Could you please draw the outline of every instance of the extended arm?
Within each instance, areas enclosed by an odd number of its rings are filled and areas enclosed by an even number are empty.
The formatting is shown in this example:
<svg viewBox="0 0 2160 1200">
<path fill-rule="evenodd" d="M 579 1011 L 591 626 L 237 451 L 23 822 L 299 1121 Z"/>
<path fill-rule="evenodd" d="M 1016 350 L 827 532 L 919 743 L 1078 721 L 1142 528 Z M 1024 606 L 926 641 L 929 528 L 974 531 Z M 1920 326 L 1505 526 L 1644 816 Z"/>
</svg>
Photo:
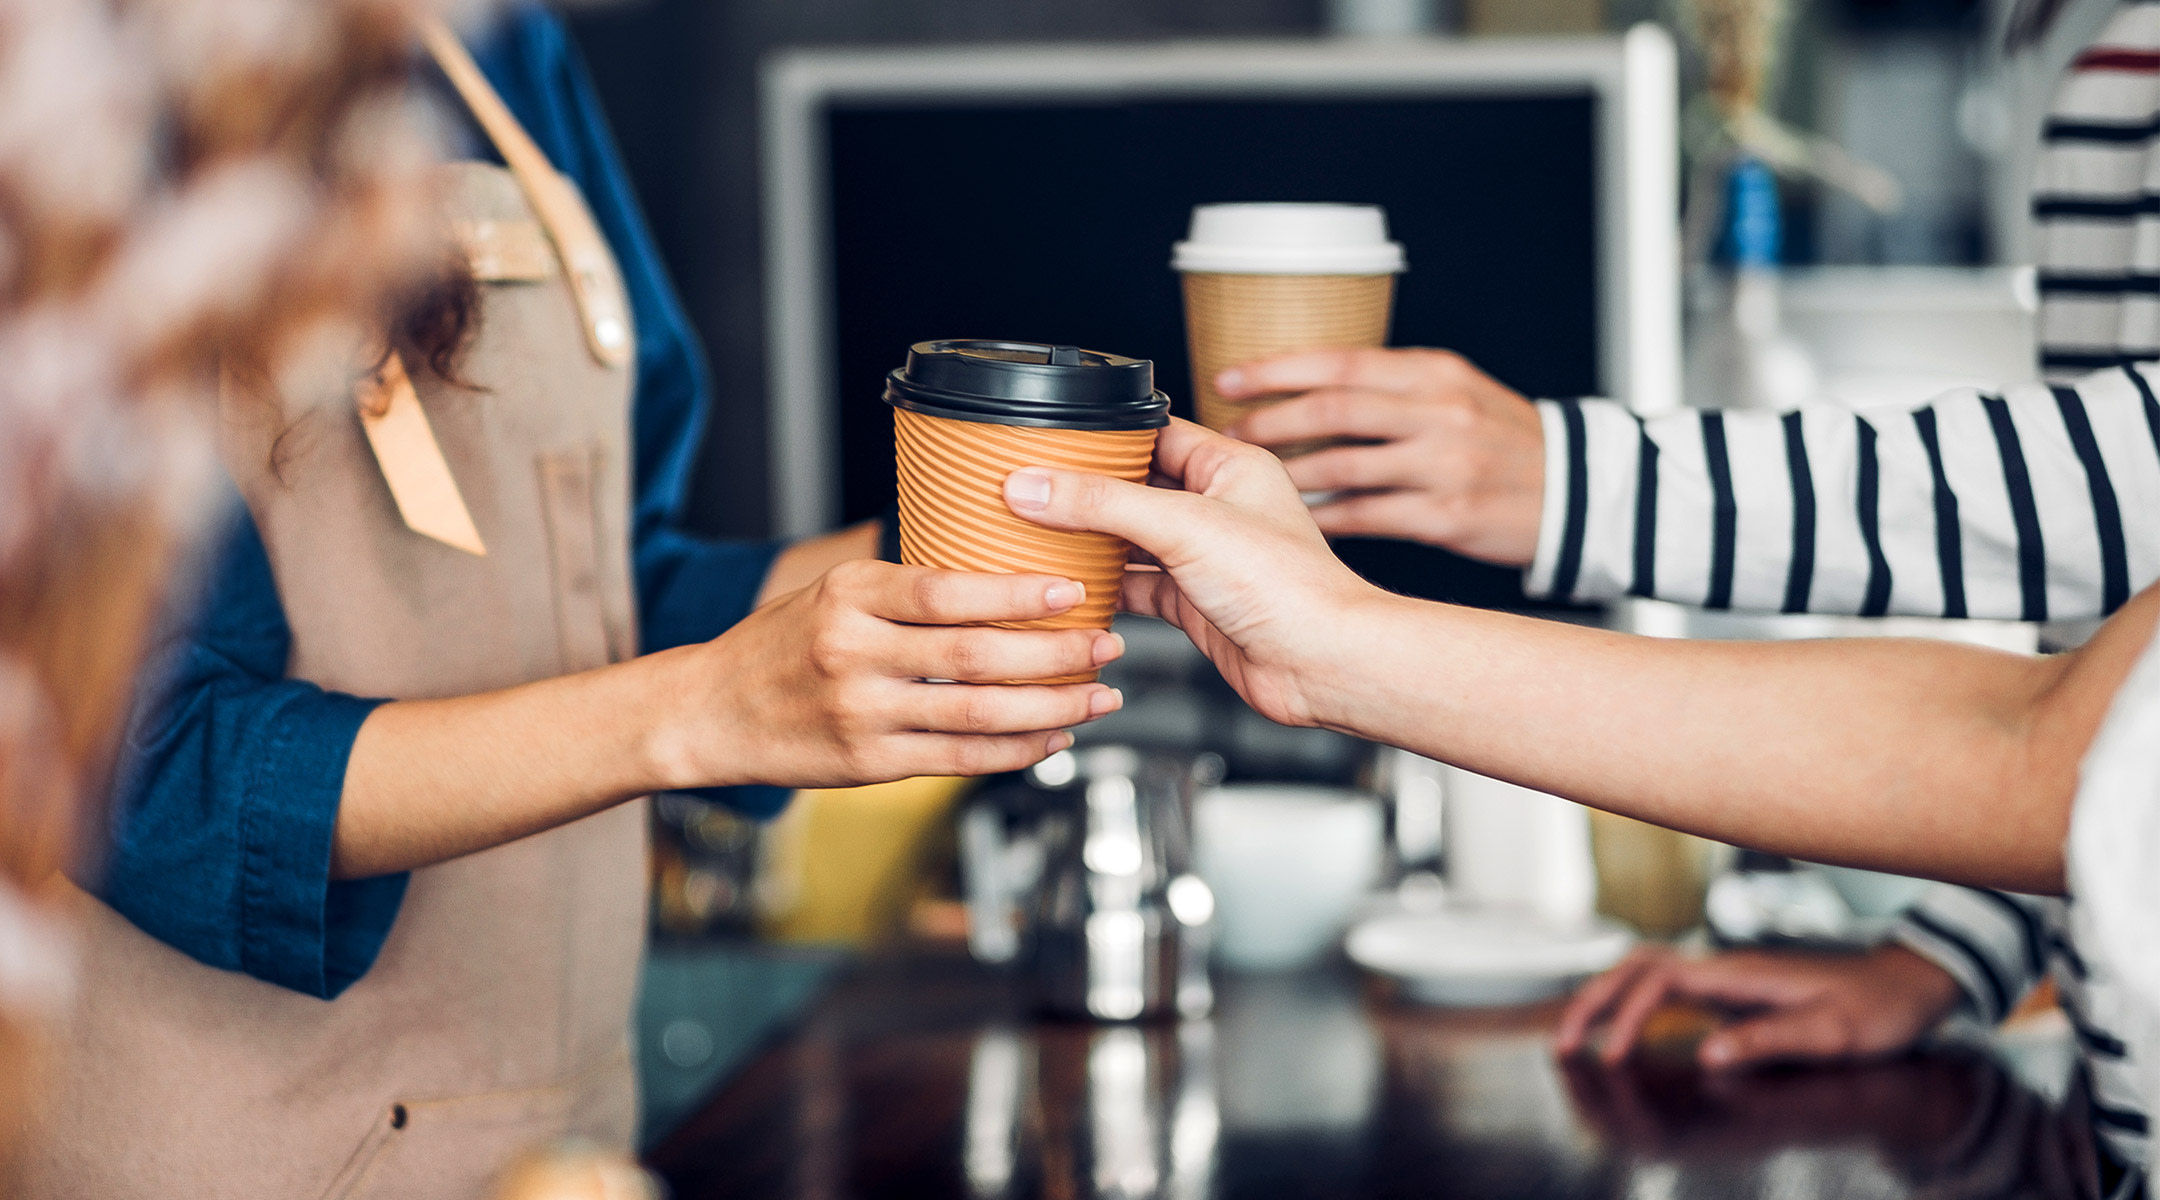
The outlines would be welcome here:
<svg viewBox="0 0 2160 1200">
<path fill-rule="evenodd" d="M 1683 643 L 1656 641 L 1405 599 L 1373 590 L 1334 561 L 1273 457 L 1183 424 L 1164 435 L 1157 470 L 1185 490 L 1151 489 L 1031 468 L 1008 482 L 1014 509 L 1049 524 L 1100 529 L 1131 538 L 1164 567 L 1128 578 L 1127 604 L 1183 627 L 1259 710 L 1280 721 L 1336 727 L 1648 821 L 1816 860 L 1851 863 L 2038 893 L 2062 889 L 2062 844 L 2080 757 L 2160 613 L 2160 591 L 2138 597 L 2083 650 L 2043 661 L 1925 642 Z"/>
</svg>

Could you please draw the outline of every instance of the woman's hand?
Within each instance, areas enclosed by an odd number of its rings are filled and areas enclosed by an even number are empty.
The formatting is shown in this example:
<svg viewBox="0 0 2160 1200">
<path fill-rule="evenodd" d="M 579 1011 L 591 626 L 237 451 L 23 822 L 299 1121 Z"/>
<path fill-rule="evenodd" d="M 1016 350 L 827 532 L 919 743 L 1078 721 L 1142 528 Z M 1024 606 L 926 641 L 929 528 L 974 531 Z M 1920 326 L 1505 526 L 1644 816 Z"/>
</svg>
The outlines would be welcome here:
<svg viewBox="0 0 2160 1200">
<path fill-rule="evenodd" d="M 1089 673 L 1122 654 L 1122 639 L 1103 630 L 1023 631 L 969 626 L 976 622 L 1040 619 L 1069 609 L 1083 597 L 1080 585 L 1053 577 L 970 574 L 855 560 L 833 568 L 812 584 L 764 606 L 716 641 L 678 651 L 669 666 L 670 717 L 656 732 L 654 755 L 673 788 L 750 781 L 800 787 L 852 785 L 922 775 L 977 775 L 1021 769 L 1070 744 L 1068 729 L 1116 710 L 1122 697 L 1103 684 L 1013 685 L 1001 682 Z"/>
<path fill-rule="evenodd" d="M 1958 985 L 1948 973 L 1902 946 L 1884 945 L 1863 955 L 1741 951 L 1688 959 L 1664 948 L 1645 949 L 1584 986 L 1568 1006 L 1556 1038 L 1557 1051 L 1566 1056 L 1587 1049 L 1597 1025 L 1605 1027 L 1600 1057 L 1610 1065 L 1624 1060 L 1639 1046 L 1647 1021 L 1667 1001 L 1685 1000 L 1743 1012 L 1741 1017 L 1703 1038 L 1696 1055 L 1705 1068 L 1723 1069 L 1776 1062 L 1860 1059 L 1895 1054 L 1911 1047 L 1949 1013 L 1959 999 Z"/>
<path fill-rule="evenodd" d="M 1534 405 L 1454 353 L 1431 350 L 1346 349 L 1290 355 L 1224 371 L 1216 383 L 1224 398 L 1239 401 L 1289 393 L 1297 398 L 1252 412 L 1228 432 L 1235 437 L 1266 447 L 1282 447 L 1313 439 L 1349 439 L 1369 444 L 1327 448 L 1287 460 L 1290 477 L 1300 489 L 1341 494 L 1311 510 L 1317 524 L 1327 535 L 1392 537 L 1419 541 L 1499 564 L 1528 566 L 1536 551 L 1543 505 L 1544 455 L 1542 424 Z"/>
<path fill-rule="evenodd" d="M 1122 596 L 1127 610 L 1168 620 L 1186 633 L 1251 705 L 1271 719 L 1291 725 L 1323 722 L 1337 667 L 1355 656 L 1324 651 L 1342 636 L 1362 631 L 1357 610 L 1383 595 L 1350 572 L 1332 553 L 1273 455 L 1176 420 L 1158 440 L 1155 470 L 1160 487 L 1146 487 L 1093 474 L 1028 467 L 1006 481 L 1006 501 L 1016 514 L 1050 527 L 1110 532 L 1131 542 L 1158 568 L 1129 571 Z"/>
</svg>

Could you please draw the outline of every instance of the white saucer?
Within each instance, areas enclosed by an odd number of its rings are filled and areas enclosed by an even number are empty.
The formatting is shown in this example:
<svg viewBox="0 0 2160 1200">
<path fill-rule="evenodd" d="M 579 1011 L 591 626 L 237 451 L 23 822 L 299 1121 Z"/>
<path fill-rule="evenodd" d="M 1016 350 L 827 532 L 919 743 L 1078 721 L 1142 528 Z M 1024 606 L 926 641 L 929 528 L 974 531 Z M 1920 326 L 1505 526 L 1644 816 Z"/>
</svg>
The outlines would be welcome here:
<svg viewBox="0 0 2160 1200">
<path fill-rule="evenodd" d="M 1369 919 L 1351 930 L 1345 948 L 1350 959 L 1370 971 L 1397 980 L 1405 997 L 1426 1004 L 1467 1007 L 1524 1004 L 1564 993 L 1580 981 L 1617 963 L 1635 945 L 1635 934 L 1620 925 L 1598 918 L 1571 926 L 1556 925 L 1528 913 L 1503 910 L 1444 910 L 1431 913 L 1395 913 Z"/>
</svg>

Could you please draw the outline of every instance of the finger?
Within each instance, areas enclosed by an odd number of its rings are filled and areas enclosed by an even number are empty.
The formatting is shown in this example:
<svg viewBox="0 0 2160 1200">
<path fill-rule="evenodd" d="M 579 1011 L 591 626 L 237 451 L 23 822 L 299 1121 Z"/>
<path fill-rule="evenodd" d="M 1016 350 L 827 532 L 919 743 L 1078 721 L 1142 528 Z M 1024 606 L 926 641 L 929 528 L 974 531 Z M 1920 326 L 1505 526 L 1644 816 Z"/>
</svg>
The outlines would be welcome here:
<svg viewBox="0 0 2160 1200">
<path fill-rule="evenodd" d="M 961 572 L 860 560 L 835 567 L 826 577 L 863 611 L 885 620 L 918 625 L 959 625 L 993 621 L 1016 621 L 1046 618 L 1068 610 L 1085 599 L 1085 588 L 1078 582 L 1050 576 Z"/>
<path fill-rule="evenodd" d="M 1602 1059 L 1609 1064 L 1618 1064 L 1633 1053 L 1649 1020 L 1670 996 L 1678 964 L 1669 962 L 1655 967 L 1637 979 L 1617 1006 L 1609 1023 L 1601 1053 Z"/>
<path fill-rule="evenodd" d="M 1178 490 L 1198 490 L 1205 482 L 1194 479 L 1202 465 L 1213 461 L 1227 449 L 1241 444 L 1203 426 L 1178 418 L 1174 418 L 1158 434 L 1150 476 L 1150 485 Z"/>
<path fill-rule="evenodd" d="M 897 643 L 889 660 L 898 675 L 973 683 L 996 683 L 1067 676 L 1093 671 L 1121 656 L 1124 646 L 1121 636 L 1104 630 L 1016 630 L 974 627 L 970 628 L 909 628 L 896 630 Z"/>
<path fill-rule="evenodd" d="M 1173 577 L 1158 570 L 1154 571 L 1129 571 L 1124 578 L 1120 605 L 1124 611 L 1139 615 L 1174 621 L 1180 609 L 1178 588 Z"/>
<path fill-rule="evenodd" d="M 1061 732 L 982 736 L 921 732 L 894 735 L 889 741 L 891 774 L 894 779 L 921 776 L 986 776 L 1025 769 L 1074 743 L 1071 733 Z"/>
<path fill-rule="evenodd" d="M 1860 1042 L 1849 1014 L 1828 1004 L 1783 1010 L 1739 1022 L 1706 1037 L 1698 1049 L 1698 1059 L 1705 1068 L 1721 1070 L 1779 1062 L 1841 1060 L 1880 1050 Z"/>
<path fill-rule="evenodd" d="M 1576 1053 L 1587 1043 L 1589 1032 L 1606 1014 L 1610 1008 L 1640 976 L 1666 959 L 1667 953 L 1658 949 L 1643 949 L 1635 952 L 1615 966 L 1583 985 L 1571 1000 L 1563 1014 L 1556 1036 L 1556 1049 L 1563 1055 Z"/>
<path fill-rule="evenodd" d="M 1021 517 L 1052 528 L 1103 532 L 1122 537 L 1160 559 L 1181 557 L 1180 552 L 1205 543 L 1201 527 L 1215 524 L 1208 500 L 1191 492 L 1146 486 L 1091 473 L 1032 467 L 1013 472 L 1004 484 L 1008 508 Z"/>
<path fill-rule="evenodd" d="M 1336 437 L 1393 441 L 1420 431 L 1419 410 L 1427 406 L 1391 393 L 1362 389 L 1331 388 L 1309 393 L 1281 403 L 1254 409 L 1229 429 L 1229 436 L 1261 446 L 1276 447 L 1315 439 Z"/>
<path fill-rule="evenodd" d="M 1465 364 L 1458 356 L 1439 351 L 1367 348 L 1342 348 L 1303 352 L 1236 366 L 1217 375 L 1217 392 L 1228 398 L 1237 399 L 1271 393 L 1308 391 L 1328 387 L 1352 387 L 1399 392 L 1445 380 L 1460 372 Z"/>
<path fill-rule="evenodd" d="M 980 735 L 995 735 L 1054 731 L 1073 727 L 1101 718 L 1123 706 L 1123 697 L 1119 690 L 1099 684 L 1074 684 L 1050 686 L 938 684 L 910 684 L 897 695 L 901 720 L 910 731 Z"/>
<path fill-rule="evenodd" d="M 1093 473 L 1028 467 L 1012 472 L 1004 482 L 1007 507 L 1022 518 L 1053 528 L 1111 533 L 1165 560 L 1180 550 L 1194 550 L 1207 543 L 1206 529 L 1220 533 L 1225 523 L 1235 519 L 1225 505 L 1274 511 L 1278 517 L 1296 513 L 1302 526 L 1304 508 L 1279 459 L 1265 451 L 1183 422 L 1174 422 L 1159 436 L 1155 466 L 1173 486 L 1148 486 Z"/>
<path fill-rule="evenodd" d="M 1339 447 L 1320 450 L 1287 460 L 1284 468 L 1300 491 L 1350 490 L 1373 490 L 1416 487 L 1430 482 L 1431 466 L 1419 462 L 1399 444 L 1392 445 Z"/>
</svg>

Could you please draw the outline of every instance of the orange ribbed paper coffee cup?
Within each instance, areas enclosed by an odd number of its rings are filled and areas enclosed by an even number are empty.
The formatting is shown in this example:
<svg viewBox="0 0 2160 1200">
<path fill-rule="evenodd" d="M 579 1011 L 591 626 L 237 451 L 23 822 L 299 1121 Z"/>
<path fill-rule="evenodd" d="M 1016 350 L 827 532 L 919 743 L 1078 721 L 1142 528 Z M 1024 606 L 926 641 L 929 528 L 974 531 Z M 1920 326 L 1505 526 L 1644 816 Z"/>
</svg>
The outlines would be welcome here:
<svg viewBox="0 0 2160 1200">
<path fill-rule="evenodd" d="M 1167 420 L 1168 400 L 1152 389 L 1152 368 L 1143 361 L 1030 343 L 921 343 L 911 352 L 909 369 L 895 373 L 886 398 L 893 403 L 902 559 L 909 564 L 969 572 L 1042 574 L 1075 580 L 1087 593 L 1079 605 L 1051 618 L 993 625 L 1037 629 L 1108 628 L 1118 605 L 1130 545 L 1109 534 L 1052 530 L 1013 514 L 1003 496 L 1009 474 L 1029 465 L 1099 474 L 1133 482 L 1147 480 L 1159 426 Z M 1125 405 L 1059 401 L 1057 372 L 1091 369 L 1127 369 L 1129 387 L 1143 389 L 1149 400 Z M 952 368 L 951 355 L 969 356 L 976 383 L 958 384 L 934 372 Z M 1014 375 L 1018 397 L 988 397 L 939 389 L 1002 387 Z M 1092 681 L 1094 673 L 1026 682 L 1062 683 Z M 1065 424 L 1146 424 L 1139 428 L 1071 428 Z"/>
<path fill-rule="evenodd" d="M 1222 370 L 1293 352 L 1344 347 L 1378 347 L 1386 344 L 1395 280 L 1392 274 L 1342 275 L 1187 272 L 1182 275 L 1196 414 L 1201 424 L 1222 432 L 1252 410 L 1281 402 L 1289 397 L 1263 397 L 1241 403 L 1225 400 L 1213 384 Z M 1283 448 L 1284 457 L 1319 447 L 1317 443 Z"/>
</svg>

